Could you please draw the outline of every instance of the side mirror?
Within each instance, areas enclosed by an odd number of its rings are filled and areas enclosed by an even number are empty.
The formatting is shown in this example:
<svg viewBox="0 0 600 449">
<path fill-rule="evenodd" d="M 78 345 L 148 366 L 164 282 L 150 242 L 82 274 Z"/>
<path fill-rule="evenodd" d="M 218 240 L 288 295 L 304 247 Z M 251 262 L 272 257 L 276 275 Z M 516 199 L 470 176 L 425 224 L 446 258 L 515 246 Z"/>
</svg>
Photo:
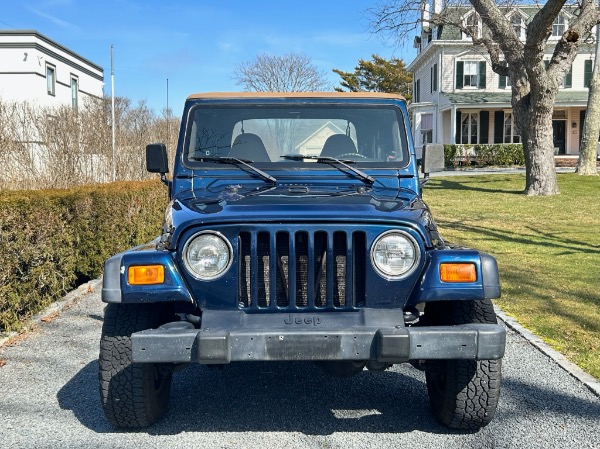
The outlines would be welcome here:
<svg viewBox="0 0 600 449">
<path fill-rule="evenodd" d="M 443 171 L 445 167 L 444 158 L 444 148 L 442 144 L 427 144 L 423 146 L 422 155 L 422 172 L 426 175 L 430 173 L 436 172 Z"/>
<path fill-rule="evenodd" d="M 169 172 L 167 152 L 165 144 L 159 143 L 154 143 L 146 146 L 146 167 L 148 172 L 155 173 L 159 173 L 163 175 Z"/>
</svg>

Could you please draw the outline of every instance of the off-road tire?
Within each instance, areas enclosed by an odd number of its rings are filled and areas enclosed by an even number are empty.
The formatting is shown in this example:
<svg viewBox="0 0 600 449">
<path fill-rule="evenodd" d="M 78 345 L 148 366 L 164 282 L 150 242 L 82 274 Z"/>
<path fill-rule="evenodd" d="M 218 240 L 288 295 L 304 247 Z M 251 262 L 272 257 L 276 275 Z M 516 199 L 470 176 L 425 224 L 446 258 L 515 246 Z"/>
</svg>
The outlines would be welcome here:
<svg viewBox="0 0 600 449">
<path fill-rule="evenodd" d="M 167 409 L 172 377 L 170 366 L 157 364 L 132 364 L 131 334 L 135 332 L 158 327 L 162 322 L 161 317 L 163 310 L 161 305 L 151 304 L 110 304 L 106 306 L 100 346 L 99 365 L 99 388 L 104 413 L 113 426 L 121 428 L 139 428 L 151 425 L 164 415 Z"/>
<path fill-rule="evenodd" d="M 434 415 L 439 422 L 452 429 L 477 430 L 487 425 L 493 418 L 499 401 L 501 378 L 501 360 L 484 360 L 480 361 L 462 360 L 441 360 L 439 361 L 428 361 L 426 365 L 426 380 L 430 402 Z M 491 300 L 482 301 L 453 301 L 430 303 L 426 306 L 425 313 L 427 325 L 454 325 L 472 323 L 498 323 Z"/>
</svg>

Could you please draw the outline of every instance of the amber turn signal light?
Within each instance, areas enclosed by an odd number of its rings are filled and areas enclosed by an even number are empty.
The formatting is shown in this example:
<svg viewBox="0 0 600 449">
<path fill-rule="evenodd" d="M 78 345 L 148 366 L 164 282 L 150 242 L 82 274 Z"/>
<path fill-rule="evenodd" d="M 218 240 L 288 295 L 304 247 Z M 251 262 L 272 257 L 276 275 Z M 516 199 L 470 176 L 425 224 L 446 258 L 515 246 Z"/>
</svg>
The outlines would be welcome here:
<svg viewBox="0 0 600 449">
<path fill-rule="evenodd" d="M 130 266 L 128 269 L 128 283 L 131 285 L 142 285 L 159 284 L 164 283 L 165 273 L 164 266 L 160 265 L 145 265 L 143 266 Z"/>
<path fill-rule="evenodd" d="M 463 282 L 461 283 L 474 282 L 477 280 L 476 268 L 475 264 L 469 263 L 442 263 L 440 266 L 440 277 L 443 282 Z"/>
</svg>

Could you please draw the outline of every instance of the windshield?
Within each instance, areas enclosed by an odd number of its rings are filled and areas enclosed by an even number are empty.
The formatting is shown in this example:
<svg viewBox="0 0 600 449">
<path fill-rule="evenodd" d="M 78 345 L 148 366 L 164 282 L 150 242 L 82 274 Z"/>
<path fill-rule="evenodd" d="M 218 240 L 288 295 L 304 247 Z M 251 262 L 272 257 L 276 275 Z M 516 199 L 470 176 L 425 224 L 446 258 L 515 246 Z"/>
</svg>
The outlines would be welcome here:
<svg viewBox="0 0 600 449">
<path fill-rule="evenodd" d="M 343 106 L 324 104 L 311 104 L 285 105 L 264 104 L 255 106 L 207 105 L 194 106 L 189 116 L 184 151 L 184 161 L 186 165 L 194 167 L 205 162 L 203 158 L 227 157 L 239 159 L 256 164 L 267 164 L 272 168 L 277 168 L 273 164 L 312 164 L 310 168 L 316 168 L 315 158 L 320 157 L 335 158 L 356 163 L 377 166 L 405 166 L 408 162 L 408 146 L 401 109 L 393 106 L 381 105 L 365 105 Z"/>
</svg>

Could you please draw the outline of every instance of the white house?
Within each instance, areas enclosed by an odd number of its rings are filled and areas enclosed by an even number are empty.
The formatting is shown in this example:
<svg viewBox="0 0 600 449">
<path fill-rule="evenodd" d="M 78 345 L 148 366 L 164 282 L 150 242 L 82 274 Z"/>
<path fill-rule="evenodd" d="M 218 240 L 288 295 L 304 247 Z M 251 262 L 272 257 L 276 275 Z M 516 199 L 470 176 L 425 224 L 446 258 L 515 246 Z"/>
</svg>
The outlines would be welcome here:
<svg viewBox="0 0 600 449">
<path fill-rule="evenodd" d="M 6 101 L 27 101 L 40 106 L 48 106 L 71 105 L 76 108 L 82 106 L 86 96 L 102 97 L 104 81 L 103 68 L 34 30 L 0 30 L 0 99 Z"/>
<path fill-rule="evenodd" d="M 418 54 L 407 68 L 414 76 L 412 111 L 413 115 L 413 132 L 416 146 L 428 143 L 484 144 L 520 142 L 520 137 L 515 129 L 511 106 L 511 95 L 510 80 L 493 72 L 487 52 L 472 45 L 471 40 L 456 27 L 448 26 L 429 26 L 429 3 L 425 0 L 422 6 L 422 21 L 421 34 L 413 40 Z M 594 58 L 594 48 L 591 44 L 581 46 L 569 72 L 565 77 L 556 98 L 553 116 L 553 134 L 556 154 L 578 154 L 583 125 Z M 524 40 L 526 24 L 537 10 L 534 6 L 514 6 L 505 11 L 516 33 Z M 546 59 L 550 60 L 555 43 L 565 31 L 572 16 L 564 10 L 556 19 L 549 40 Z M 456 8 L 466 27 L 475 27 L 478 34 L 482 33 L 482 21 L 472 8 Z M 434 13 L 441 11 L 441 0 L 433 0 Z"/>
</svg>

